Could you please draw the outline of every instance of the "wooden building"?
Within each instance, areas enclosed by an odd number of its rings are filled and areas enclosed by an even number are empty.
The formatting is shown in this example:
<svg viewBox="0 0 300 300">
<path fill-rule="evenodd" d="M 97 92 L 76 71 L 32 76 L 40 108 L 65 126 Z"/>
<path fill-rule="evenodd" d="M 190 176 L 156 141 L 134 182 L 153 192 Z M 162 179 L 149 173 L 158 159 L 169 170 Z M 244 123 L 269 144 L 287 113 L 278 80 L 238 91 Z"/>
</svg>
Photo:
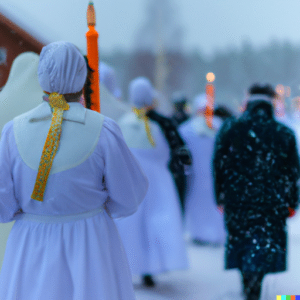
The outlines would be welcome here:
<svg viewBox="0 0 300 300">
<path fill-rule="evenodd" d="M 41 50 L 44 45 L 38 40 L 28 33 L 7 17 L 0 13 L 0 89 L 4 86 L 7 80 L 12 63 L 15 58 L 20 54 L 27 51 L 31 51 L 39 54 Z"/>
</svg>

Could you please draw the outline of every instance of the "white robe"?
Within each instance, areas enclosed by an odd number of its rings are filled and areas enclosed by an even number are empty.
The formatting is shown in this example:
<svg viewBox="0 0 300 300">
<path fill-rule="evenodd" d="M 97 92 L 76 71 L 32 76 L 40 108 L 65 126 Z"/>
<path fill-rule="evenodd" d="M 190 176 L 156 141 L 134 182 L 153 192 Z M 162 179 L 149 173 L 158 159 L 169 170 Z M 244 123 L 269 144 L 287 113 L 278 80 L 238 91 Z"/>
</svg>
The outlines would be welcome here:
<svg viewBox="0 0 300 300">
<path fill-rule="evenodd" d="M 276 121 L 281 123 L 293 130 L 293 119 L 286 115 L 285 115 L 281 117 L 279 117 L 275 115 L 275 119 Z"/>
<path fill-rule="evenodd" d="M 116 121 L 118 121 L 122 116 L 131 111 L 131 109 L 130 105 L 120 100 L 119 100 L 109 92 L 105 86 L 106 85 L 100 84 L 100 98 L 101 114 L 102 114 Z"/>
<path fill-rule="evenodd" d="M 300 113 L 298 112 L 294 112 L 291 119 L 290 124 L 290 128 L 294 131 L 296 139 L 297 146 L 299 155 L 300 153 Z"/>
<path fill-rule="evenodd" d="M 119 128 L 114 121 L 95 112 L 85 109 L 78 103 L 71 103 L 69 111 L 64 113 L 64 118 L 60 145 L 47 183 L 43 202 L 32 200 L 31 196 L 36 178 L 38 163 L 44 141 L 39 139 L 46 136 L 49 128 L 51 112 L 48 103 L 44 102 L 35 109 L 16 118 L 4 127 L 0 144 L 0 222 L 7 222 L 16 219 L 8 240 L 3 264 L 0 276 L 0 299 L 13 300 L 41 299 L 46 300 L 60 299 L 69 300 L 81 299 L 122 300 L 135 299 L 131 279 L 131 275 L 125 252 L 112 217 L 122 217 L 130 215 L 136 211 L 147 190 L 147 180 L 136 160 L 126 145 Z M 13 217 L 21 207 L 24 213 Z"/>
<path fill-rule="evenodd" d="M 39 55 L 32 52 L 25 52 L 16 57 L 12 65 L 8 79 L 4 87 L 0 92 L 0 135 L 1 137 L 1 132 L 4 125 L 16 116 L 34 108 L 42 102 L 43 91 L 39 84 L 37 72 L 39 60 Z"/>
<path fill-rule="evenodd" d="M 0 92 L 0 139 L 1 137 L 1 132 L 4 125 L 15 117 L 33 108 L 42 103 L 43 91 L 39 85 L 37 73 L 39 57 L 36 53 L 30 52 L 25 52 L 16 57 L 11 67 L 9 77 L 6 84 Z M 3 260 L 7 238 L 14 222 L 9 222 L 11 223 L 0 224 L 0 267 L 1 267 Z"/>
<path fill-rule="evenodd" d="M 186 228 L 192 238 L 203 242 L 220 244 L 224 243 L 226 234 L 224 225 L 223 216 L 218 210 L 214 199 L 212 169 L 212 159 L 215 136 L 215 130 L 210 129 L 206 126 L 204 117 L 197 116 L 179 126 L 179 131 L 186 143 L 192 155 L 193 163 L 189 171 L 187 178 L 187 190 L 185 204 Z"/>
<path fill-rule="evenodd" d="M 125 140 L 133 153 L 142 166 L 149 181 L 149 188 L 146 197 L 136 213 L 129 217 L 116 221 L 121 237 L 124 243 L 132 273 L 137 275 L 148 274 L 157 274 L 163 272 L 179 269 L 186 269 L 188 265 L 186 248 L 183 233 L 182 222 L 178 196 L 176 192 L 174 184 L 167 166 L 169 155 L 169 147 L 159 127 L 154 123 L 150 122 L 151 130 L 156 146 L 152 147 L 147 138 L 145 130 L 144 123 L 132 113 L 124 116 L 120 121 L 119 124 L 124 135 Z"/>
</svg>

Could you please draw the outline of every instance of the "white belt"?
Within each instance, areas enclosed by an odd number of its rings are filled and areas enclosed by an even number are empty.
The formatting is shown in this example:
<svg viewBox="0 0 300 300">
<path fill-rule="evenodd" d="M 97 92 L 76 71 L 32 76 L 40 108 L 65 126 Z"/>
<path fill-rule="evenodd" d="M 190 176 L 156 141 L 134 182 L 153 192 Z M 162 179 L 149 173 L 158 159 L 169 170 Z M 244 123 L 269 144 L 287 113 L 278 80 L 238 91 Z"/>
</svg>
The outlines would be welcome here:
<svg viewBox="0 0 300 300">
<path fill-rule="evenodd" d="M 104 207 L 102 207 L 89 211 L 77 214 L 65 215 L 46 215 L 23 213 L 19 215 L 16 219 L 17 220 L 28 221 L 32 221 L 42 223 L 60 223 L 71 222 L 80 220 L 90 218 L 104 211 Z"/>
</svg>

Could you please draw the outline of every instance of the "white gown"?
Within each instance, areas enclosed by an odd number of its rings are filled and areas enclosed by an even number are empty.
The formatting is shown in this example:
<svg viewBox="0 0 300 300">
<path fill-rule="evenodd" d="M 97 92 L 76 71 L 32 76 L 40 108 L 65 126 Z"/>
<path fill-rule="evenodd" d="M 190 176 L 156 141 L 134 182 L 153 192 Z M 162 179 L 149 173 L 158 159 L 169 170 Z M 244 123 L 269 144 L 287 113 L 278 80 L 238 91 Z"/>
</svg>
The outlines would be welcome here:
<svg viewBox="0 0 300 300">
<path fill-rule="evenodd" d="M 225 241 L 226 234 L 224 225 L 223 216 L 218 210 L 214 199 L 212 165 L 212 159 L 215 136 L 215 131 L 206 126 L 204 117 L 198 116 L 180 125 L 179 131 L 186 143 L 192 155 L 193 163 L 189 171 L 187 178 L 187 189 L 185 205 L 186 228 L 192 238 L 208 243 L 223 244 Z"/>
<path fill-rule="evenodd" d="M 126 103 L 120 100 L 119 100 L 109 92 L 105 86 L 106 85 L 100 84 L 100 98 L 101 114 L 102 114 L 116 121 L 118 121 L 122 116 L 131 111 L 131 106 Z"/>
<path fill-rule="evenodd" d="M 149 181 L 149 188 L 146 197 L 136 213 L 129 217 L 118 220 L 116 222 L 118 228 L 125 247 L 132 273 L 137 275 L 148 274 L 157 274 L 163 272 L 179 269 L 186 269 L 188 265 L 187 255 L 183 232 L 181 215 L 178 197 L 174 184 L 167 166 L 169 155 L 169 148 L 159 127 L 154 123 L 150 122 L 151 130 L 156 146 L 152 147 L 147 138 L 143 122 L 138 119 L 133 113 L 123 116 L 119 123 L 125 139 L 131 150 L 141 165 Z"/>
<path fill-rule="evenodd" d="M 32 109 L 42 103 L 43 91 L 39 84 L 37 72 L 39 60 L 39 55 L 32 52 L 26 52 L 19 55 L 14 61 L 11 68 L 8 80 L 3 88 L 0 92 L 0 138 L 3 126 L 14 118 L 14 117 Z"/>
<path fill-rule="evenodd" d="M 283 115 L 285 116 L 279 117 L 275 116 L 275 120 L 283 124 L 293 130 L 293 119 L 286 115 Z"/>
<path fill-rule="evenodd" d="M 131 279 L 131 275 L 125 252 L 116 227 L 112 218 L 128 216 L 136 211 L 147 190 L 147 181 L 134 157 L 126 145 L 119 128 L 114 121 L 99 114 L 85 109 L 78 103 L 71 103 L 69 111 L 65 112 L 59 149 L 55 158 L 47 184 L 43 203 L 30 199 L 36 178 L 39 161 L 44 142 L 41 138 L 46 136 L 51 122 L 51 112 L 48 103 L 44 102 L 35 109 L 11 121 L 4 127 L 0 144 L 0 222 L 7 222 L 16 219 L 8 240 L 3 264 L 0 276 L 0 299 L 12 300 L 16 299 L 21 300 L 36 299 L 51 300 L 55 299 L 74 300 L 98 299 L 105 300 L 121 300 L 135 299 Z M 21 208 L 24 213 L 13 216 Z"/>
<path fill-rule="evenodd" d="M 295 134 L 296 140 L 298 151 L 299 155 L 300 153 L 300 112 L 298 111 L 294 111 L 296 112 L 293 112 L 291 120 L 291 126 L 290 126 L 292 130 L 293 130 Z"/>
<path fill-rule="evenodd" d="M 4 87 L 0 92 L 0 139 L 1 137 L 1 132 L 4 125 L 15 117 L 33 108 L 42 103 L 43 92 L 39 84 L 37 72 L 39 59 L 39 55 L 32 52 L 24 52 L 16 57 L 12 65 L 8 79 Z M 4 255 L 6 242 L 13 223 L 12 221 L 11 223 L 0 224 L 0 268 L 2 264 Z"/>
</svg>

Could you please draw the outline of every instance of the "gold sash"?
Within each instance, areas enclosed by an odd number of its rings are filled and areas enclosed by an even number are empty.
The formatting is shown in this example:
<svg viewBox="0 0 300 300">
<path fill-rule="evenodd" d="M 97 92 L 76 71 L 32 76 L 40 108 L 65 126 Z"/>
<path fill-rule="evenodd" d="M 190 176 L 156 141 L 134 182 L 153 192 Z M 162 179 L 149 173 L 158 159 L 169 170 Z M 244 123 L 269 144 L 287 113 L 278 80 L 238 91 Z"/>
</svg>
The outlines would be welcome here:
<svg viewBox="0 0 300 300">
<path fill-rule="evenodd" d="M 51 93 L 49 97 L 49 103 L 52 109 L 52 118 L 50 127 L 42 153 L 37 176 L 33 192 L 31 196 L 32 199 L 40 201 L 43 201 L 44 194 L 47 182 L 51 169 L 53 161 L 58 149 L 61 135 L 63 117 L 63 113 L 65 110 L 69 110 L 69 105 L 65 99 L 63 95 L 56 93 Z"/>
<path fill-rule="evenodd" d="M 143 108 L 139 109 L 134 107 L 133 110 L 133 111 L 137 116 L 140 119 L 144 121 L 145 128 L 148 140 L 149 140 L 150 144 L 154 147 L 155 147 L 155 142 L 151 133 L 150 125 L 149 123 L 149 119 L 147 115 L 146 116 L 147 110 L 148 109 Z"/>
</svg>

